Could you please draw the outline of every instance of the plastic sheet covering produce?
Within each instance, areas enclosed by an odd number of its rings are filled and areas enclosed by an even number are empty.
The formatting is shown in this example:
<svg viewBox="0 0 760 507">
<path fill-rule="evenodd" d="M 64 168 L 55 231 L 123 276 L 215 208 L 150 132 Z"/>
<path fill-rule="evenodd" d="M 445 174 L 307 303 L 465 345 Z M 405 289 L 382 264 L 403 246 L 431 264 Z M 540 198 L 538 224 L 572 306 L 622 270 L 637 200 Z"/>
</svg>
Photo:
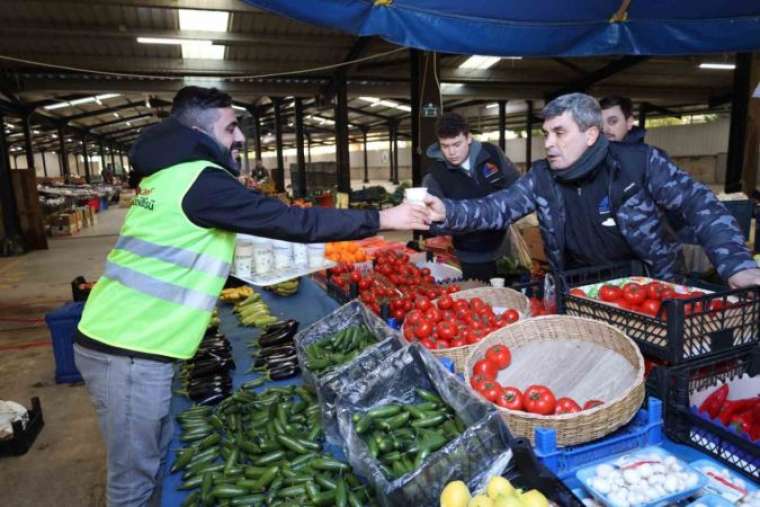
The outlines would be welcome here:
<svg viewBox="0 0 760 507">
<path fill-rule="evenodd" d="M 378 501 L 383 505 L 436 506 L 439 502 L 439 496 L 446 483 L 453 480 L 463 480 L 472 491 L 480 488 L 488 477 L 501 474 L 511 459 L 510 434 L 496 410 L 491 406 L 478 400 L 456 376 L 448 371 L 431 353 L 415 343 L 391 354 L 374 370 L 346 387 L 337 401 L 337 414 L 340 432 L 349 461 L 356 472 L 369 480 L 375 488 Z M 419 468 L 394 480 L 389 479 L 380 468 L 380 462 L 372 457 L 363 438 L 356 433 L 353 418 L 354 413 L 366 411 L 390 403 L 412 404 L 421 402 L 415 388 L 421 388 L 438 394 L 465 424 L 465 431 L 442 447 L 425 458 Z"/>
<path fill-rule="evenodd" d="M 402 348 L 404 343 L 399 332 L 389 326 L 357 300 L 353 300 L 298 333 L 295 339 L 298 359 L 302 369 L 305 383 L 314 386 L 319 398 L 326 437 L 331 443 L 340 444 L 340 439 L 334 406 L 336 397 L 348 386 L 363 378 L 372 371 L 391 353 Z M 367 347 L 351 360 L 337 367 L 319 373 L 309 370 L 306 351 L 310 345 L 327 340 L 341 330 L 362 324 L 377 338 L 377 343 Z"/>
</svg>

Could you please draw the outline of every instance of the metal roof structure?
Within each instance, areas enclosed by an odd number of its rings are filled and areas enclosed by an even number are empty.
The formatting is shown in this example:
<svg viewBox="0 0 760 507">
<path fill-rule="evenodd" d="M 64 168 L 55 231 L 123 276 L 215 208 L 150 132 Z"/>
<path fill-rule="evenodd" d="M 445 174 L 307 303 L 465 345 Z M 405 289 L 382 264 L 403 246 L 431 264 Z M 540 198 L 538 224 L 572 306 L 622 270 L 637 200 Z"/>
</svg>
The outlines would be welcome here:
<svg viewBox="0 0 760 507">
<path fill-rule="evenodd" d="M 356 139 L 367 129 L 371 139 L 388 139 L 389 124 L 397 123 L 402 136 L 410 132 L 410 51 L 375 37 L 361 37 L 296 21 L 234 0 L 5 0 L 0 15 L 0 93 L 6 106 L 5 127 L 11 149 L 24 150 L 23 122 L 18 112 L 36 112 L 31 121 L 34 150 L 53 149 L 62 130 L 76 152 L 82 139 L 126 149 L 145 127 L 160 121 L 169 111 L 171 98 L 185 84 L 216 86 L 229 92 L 242 112 L 259 116 L 262 136 L 273 129 L 272 97 L 282 98 L 284 142 L 292 144 L 293 97 L 304 98 L 306 129 L 313 143 L 328 142 L 334 135 L 333 105 L 329 96 L 337 68 L 346 73 L 349 102 L 349 135 Z M 733 80 L 731 72 L 698 68 L 705 60 L 732 63 L 732 55 L 676 57 L 618 57 L 502 59 L 486 70 L 460 68 L 467 56 L 441 53 L 437 71 L 446 109 L 458 108 L 480 129 L 495 128 L 499 110 L 488 106 L 496 100 L 521 101 L 507 114 L 507 128 L 525 128 L 524 100 L 541 101 L 565 90 L 584 89 L 597 95 L 617 94 L 629 96 L 658 114 L 717 110 L 729 102 Z M 183 10 L 200 12 L 200 23 L 187 30 L 179 20 Z M 198 40 L 206 41 L 217 58 L 197 58 Z M 227 13 L 225 27 L 211 27 L 213 12 Z M 172 44 L 140 43 L 137 38 L 175 40 Z M 274 142 L 265 140 L 265 149 Z"/>
</svg>

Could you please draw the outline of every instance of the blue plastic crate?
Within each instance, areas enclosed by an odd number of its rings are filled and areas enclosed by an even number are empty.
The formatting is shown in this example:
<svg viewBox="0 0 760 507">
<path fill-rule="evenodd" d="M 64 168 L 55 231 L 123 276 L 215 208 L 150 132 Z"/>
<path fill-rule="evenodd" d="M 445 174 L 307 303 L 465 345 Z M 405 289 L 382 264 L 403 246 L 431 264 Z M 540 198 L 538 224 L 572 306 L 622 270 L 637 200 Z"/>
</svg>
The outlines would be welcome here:
<svg viewBox="0 0 760 507">
<path fill-rule="evenodd" d="M 608 458 L 614 455 L 640 448 L 658 445 L 663 439 L 662 402 L 658 399 L 650 397 L 646 409 L 640 409 L 630 423 L 604 438 L 587 444 L 557 448 L 555 430 L 547 428 L 536 428 L 535 433 L 535 453 L 547 468 L 563 480 L 573 477 L 578 469 L 590 463 Z"/>
<path fill-rule="evenodd" d="M 70 383 L 81 382 L 82 378 L 74 363 L 73 345 L 76 329 L 81 317 L 84 306 L 84 302 L 70 302 L 61 307 L 46 314 L 45 319 L 51 334 L 56 365 L 55 378 L 56 383 Z"/>
<path fill-rule="evenodd" d="M 101 197 L 100 200 L 100 211 L 107 210 L 109 206 L 108 198 L 106 197 Z"/>
</svg>

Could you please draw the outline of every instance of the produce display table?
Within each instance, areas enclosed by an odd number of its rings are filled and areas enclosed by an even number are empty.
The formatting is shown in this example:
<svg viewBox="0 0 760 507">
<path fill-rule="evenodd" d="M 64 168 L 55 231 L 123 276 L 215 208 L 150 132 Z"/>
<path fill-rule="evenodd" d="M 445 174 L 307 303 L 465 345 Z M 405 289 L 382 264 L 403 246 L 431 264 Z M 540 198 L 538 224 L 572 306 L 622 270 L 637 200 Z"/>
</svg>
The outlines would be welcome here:
<svg viewBox="0 0 760 507">
<path fill-rule="evenodd" d="M 293 319 L 299 320 L 301 330 L 337 309 L 340 305 L 309 277 L 302 277 L 299 293 L 290 297 L 280 297 L 259 288 L 254 289 L 260 293 L 270 309 L 271 313 L 282 320 Z M 221 304 L 219 308 L 220 330 L 231 343 L 236 368 L 232 373 L 233 389 L 237 390 L 242 384 L 257 377 L 260 373 L 247 373 L 252 363 L 250 350 L 247 346 L 250 341 L 260 333 L 258 329 L 239 326 L 238 321 L 232 312 L 232 305 Z M 176 424 L 164 467 L 167 472 L 162 485 L 162 505 L 167 507 L 180 505 L 189 492 L 176 489 L 181 483 L 181 474 L 168 474 L 174 461 L 176 451 L 183 446 L 179 439 L 180 427 Z M 688 463 L 701 459 L 710 459 L 708 456 L 692 448 L 664 439 L 661 447 Z M 173 418 L 192 405 L 189 399 L 180 395 L 174 395 L 170 412 Z M 299 384 L 304 381 L 300 375 L 289 380 L 268 383 L 261 387 L 262 390 L 276 385 Z M 568 487 L 577 491 L 582 489 L 580 483 L 574 478 L 570 478 L 565 481 Z M 329 449 L 339 455 L 339 449 Z M 722 468 L 722 464 L 714 462 L 716 466 Z"/>
</svg>

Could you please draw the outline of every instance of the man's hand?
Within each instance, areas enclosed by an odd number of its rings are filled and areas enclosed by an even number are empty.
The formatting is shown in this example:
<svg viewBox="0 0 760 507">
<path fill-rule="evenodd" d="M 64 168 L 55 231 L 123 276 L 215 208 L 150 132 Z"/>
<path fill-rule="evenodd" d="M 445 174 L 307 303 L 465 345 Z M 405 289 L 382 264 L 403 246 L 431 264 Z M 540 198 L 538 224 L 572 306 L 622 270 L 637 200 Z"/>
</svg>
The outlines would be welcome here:
<svg viewBox="0 0 760 507">
<path fill-rule="evenodd" d="M 428 230 L 430 222 L 428 208 L 404 202 L 398 206 L 380 211 L 380 229 L 385 230 L 410 230 L 414 229 L 421 230 Z"/>
<path fill-rule="evenodd" d="M 429 194 L 424 198 L 424 202 L 427 207 L 428 212 L 430 221 L 435 222 L 439 222 L 443 221 L 446 217 L 446 211 L 445 207 L 443 203 L 440 199 L 435 196 Z"/>
<path fill-rule="evenodd" d="M 754 268 L 737 272 L 728 279 L 729 286 L 733 289 L 760 285 L 760 268 Z"/>
</svg>

